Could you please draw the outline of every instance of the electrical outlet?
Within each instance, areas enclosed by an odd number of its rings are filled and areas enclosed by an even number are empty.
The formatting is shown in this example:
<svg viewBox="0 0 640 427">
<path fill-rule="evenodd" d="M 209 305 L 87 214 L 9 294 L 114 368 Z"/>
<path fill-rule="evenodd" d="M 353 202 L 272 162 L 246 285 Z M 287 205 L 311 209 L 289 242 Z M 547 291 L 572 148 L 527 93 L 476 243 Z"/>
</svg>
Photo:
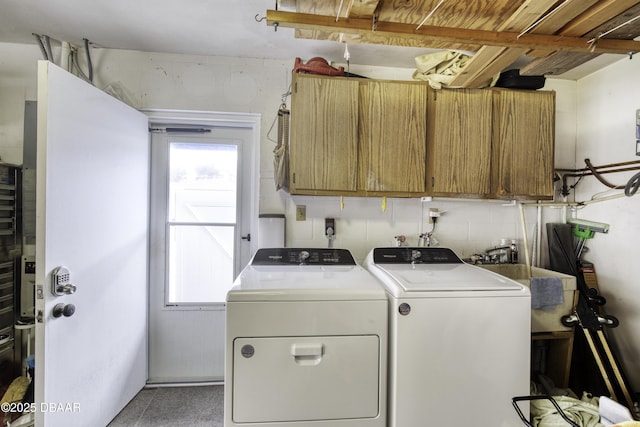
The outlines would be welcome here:
<svg viewBox="0 0 640 427">
<path fill-rule="evenodd" d="M 326 236 L 330 237 L 335 236 L 336 232 L 335 218 L 325 218 L 325 236 Z"/>
<path fill-rule="evenodd" d="M 297 205 L 296 208 L 296 221 L 305 221 L 306 219 L 306 205 Z"/>
<path fill-rule="evenodd" d="M 436 218 L 440 217 L 441 213 L 439 212 L 438 208 L 429 208 L 429 218 L 428 220 L 429 224 L 433 224 L 433 219 Z"/>
</svg>

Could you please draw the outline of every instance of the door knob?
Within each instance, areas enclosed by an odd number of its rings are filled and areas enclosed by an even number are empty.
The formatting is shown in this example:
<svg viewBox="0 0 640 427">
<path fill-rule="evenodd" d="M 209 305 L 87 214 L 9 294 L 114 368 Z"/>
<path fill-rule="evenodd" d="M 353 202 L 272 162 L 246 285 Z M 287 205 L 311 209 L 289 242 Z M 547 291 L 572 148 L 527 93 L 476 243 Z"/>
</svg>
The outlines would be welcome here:
<svg viewBox="0 0 640 427">
<path fill-rule="evenodd" d="M 72 316 L 75 312 L 75 305 L 71 304 L 67 304 L 59 303 L 54 306 L 52 313 L 53 317 L 55 318 L 62 317 L 60 316 L 68 317 Z"/>
<path fill-rule="evenodd" d="M 57 288 L 57 292 L 60 294 L 71 294 L 75 293 L 76 289 L 77 289 L 75 285 L 69 284 L 65 284 L 67 285 L 60 286 Z"/>
</svg>

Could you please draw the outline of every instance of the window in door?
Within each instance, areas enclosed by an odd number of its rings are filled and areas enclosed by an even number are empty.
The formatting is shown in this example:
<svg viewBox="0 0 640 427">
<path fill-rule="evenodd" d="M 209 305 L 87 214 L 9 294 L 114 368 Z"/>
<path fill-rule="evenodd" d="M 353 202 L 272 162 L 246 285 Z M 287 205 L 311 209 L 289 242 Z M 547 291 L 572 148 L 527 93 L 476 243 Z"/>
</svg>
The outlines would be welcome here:
<svg viewBox="0 0 640 427">
<path fill-rule="evenodd" d="M 225 142 L 193 141 L 178 137 L 170 137 L 168 145 L 168 159 L 169 177 L 166 226 L 167 248 L 166 305 L 220 303 L 225 301 L 225 296 L 234 279 L 234 268 L 235 240 L 237 220 L 239 146 Z"/>
</svg>

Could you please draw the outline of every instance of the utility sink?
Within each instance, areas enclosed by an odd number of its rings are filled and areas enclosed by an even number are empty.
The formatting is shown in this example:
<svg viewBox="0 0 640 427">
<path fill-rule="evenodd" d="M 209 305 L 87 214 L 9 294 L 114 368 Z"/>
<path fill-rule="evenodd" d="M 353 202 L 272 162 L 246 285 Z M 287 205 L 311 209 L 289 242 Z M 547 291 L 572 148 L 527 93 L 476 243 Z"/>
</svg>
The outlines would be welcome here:
<svg viewBox="0 0 640 427">
<path fill-rule="evenodd" d="M 531 277 L 558 277 L 562 278 L 564 302 L 553 309 L 549 311 L 537 310 L 532 310 L 531 327 L 531 332 L 542 332 L 565 331 L 573 329 L 562 325 L 561 321 L 561 317 L 572 313 L 574 305 L 574 295 L 576 288 L 576 278 L 572 276 L 554 271 L 536 267 L 531 267 Z M 522 264 L 483 264 L 478 266 L 519 282 L 530 288 L 530 280 L 526 265 Z"/>
</svg>

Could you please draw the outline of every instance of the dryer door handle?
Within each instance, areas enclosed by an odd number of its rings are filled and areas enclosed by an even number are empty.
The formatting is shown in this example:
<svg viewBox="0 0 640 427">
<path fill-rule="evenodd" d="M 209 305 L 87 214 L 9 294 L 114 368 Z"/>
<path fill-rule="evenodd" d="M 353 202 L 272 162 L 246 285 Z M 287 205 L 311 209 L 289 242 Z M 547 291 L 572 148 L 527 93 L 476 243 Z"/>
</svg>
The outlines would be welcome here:
<svg viewBox="0 0 640 427">
<path fill-rule="evenodd" d="M 294 358 L 295 362 L 300 365 L 311 366 L 319 364 L 322 358 L 324 349 L 324 345 L 321 343 L 298 343 L 291 346 L 291 353 Z"/>
</svg>

